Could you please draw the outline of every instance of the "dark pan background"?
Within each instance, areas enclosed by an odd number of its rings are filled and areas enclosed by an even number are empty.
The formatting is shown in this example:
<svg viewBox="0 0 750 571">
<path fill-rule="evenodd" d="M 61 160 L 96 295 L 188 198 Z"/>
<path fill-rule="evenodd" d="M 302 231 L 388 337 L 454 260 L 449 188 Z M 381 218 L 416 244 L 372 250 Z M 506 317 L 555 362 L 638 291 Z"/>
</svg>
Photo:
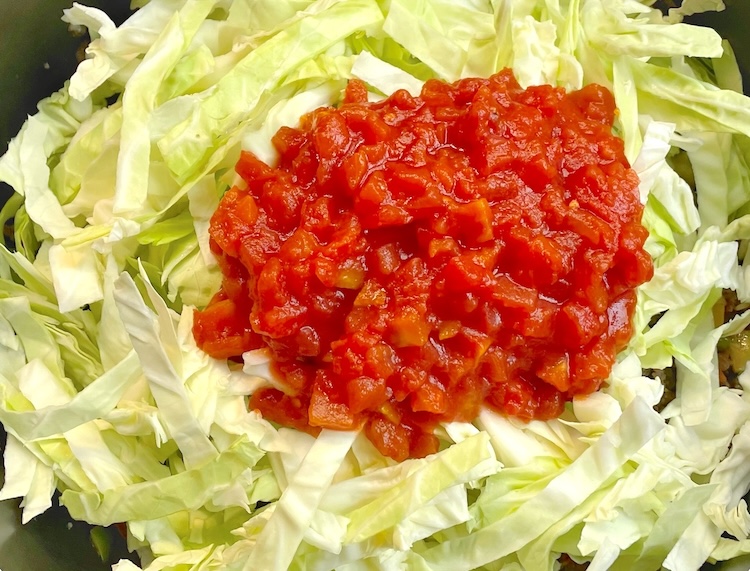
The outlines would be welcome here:
<svg viewBox="0 0 750 571">
<path fill-rule="evenodd" d="M 18 131 L 27 115 L 34 113 L 39 100 L 60 88 L 75 69 L 77 52 L 85 38 L 71 36 L 60 18 L 63 9 L 69 7 L 73 0 L 0 0 L 0 156 L 7 150 L 7 143 Z M 114 529 L 106 530 L 113 544 L 107 561 L 102 563 L 91 544 L 89 527 L 79 522 L 71 522 L 64 509 L 56 507 L 22 528 L 17 501 L 0 502 L 0 569 L 7 571 L 107 571 L 112 563 L 127 555 L 124 543 Z M 747 31 L 750 20 L 750 0 L 725 0 L 728 10 L 723 13 L 698 16 L 693 21 L 717 28 L 733 45 L 745 77 L 750 78 L 750 41 Z M 129 10 L 129 0 L 81 0 L 85 4 L 105 9 L 118 24 L 125 19 Z M 0 206 L 12 192 L 7 186 L 0 184 Z M 5 434 L 0 429 L 0 448 L 4 447 Z M 744 91 L 750 92 L 749 78 Z"/>
</svg>

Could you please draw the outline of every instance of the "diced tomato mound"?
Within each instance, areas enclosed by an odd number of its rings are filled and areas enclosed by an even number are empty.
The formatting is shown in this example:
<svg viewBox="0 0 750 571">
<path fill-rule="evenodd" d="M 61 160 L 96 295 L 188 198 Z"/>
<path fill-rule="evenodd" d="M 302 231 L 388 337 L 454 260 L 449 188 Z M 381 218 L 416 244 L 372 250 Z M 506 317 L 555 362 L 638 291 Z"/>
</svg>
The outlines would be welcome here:
<svg viewBox="0 0 750 571">
<path fill-rule="evenodd" d="M 452 84 L 429 80 L 417 98 L 402 90 L 377 103 L 368 103 L 365 85 L 351 80 L 340 107 L 319 109 L 303 117 L 299 128 L 281 128 L 272 140 L 280 156 L 278 167 L 267 166 L 251 153 L 243 153 L 236 169 L 247 185 L 228 190 L 211 221 L 211 245 L 224 273 L 223 287 L 206 309 L 196 314 L 194 333 L 198 345 L 216 358 L 234 358 L 251 349 L 268 347 L 286 390 L 268 387 L 252 395 L 249 404 L 271 421 L 309 431 L 362 428 L 379 451 L 398 460 L 433 453 L 439 444 L 432 433 L 437 422 L 474 419 L 483 404 L 522 419 L 549 419 L 560 415 L 567 399 L 596 391 L 608 376 L 617 354 L 631 339 L 636 287 L 652 277 L 652 261 L 642 247 L 646 238 L 636 176 L 624 156 L 622 141 L 611 133 L 616 109 L 609 90 L 593 84 L 571 93 L 547 85 L 522 89 L 508 69 L 488 79 L 465 79 Z"/>
</svg>

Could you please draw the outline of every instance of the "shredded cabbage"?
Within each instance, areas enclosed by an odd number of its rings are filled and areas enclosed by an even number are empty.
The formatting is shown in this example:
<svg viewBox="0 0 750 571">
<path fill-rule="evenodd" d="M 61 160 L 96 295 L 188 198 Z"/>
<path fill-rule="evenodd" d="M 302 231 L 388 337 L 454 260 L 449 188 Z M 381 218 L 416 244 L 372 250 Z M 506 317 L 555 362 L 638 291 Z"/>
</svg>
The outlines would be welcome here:
<svg viewBox="0 0 750 571">
<path fill-rule="evenodd" d="M 3 223 L 13 218 L 14 250 L 0 249 L 0 420 L 8 433 L 2 499 L 22 497 L 24 523 L 50 508 L 56 489 L 73 517 L 98 525 L 126 522 L 129 546 L 140 555 L 141 566 L 121 560 L 114 571 L 225 570 L 554 570 L 562 553 L 592 569 L 697 569 L 707 560 L 739 565 L 750 551 L 750 514 L 744 497 L 750 488 L 750 375 L 742 373 L 739 390 L 720 387 L 716 345 L 750 325 L 750 311 L 725 323 L 715 315 L 724 290 L 734 290 L 741 305 L 750 302 L 750 269 L 744 262 L 750 231 L 750 107 L 731 48 L 713 30 L 685 24 L 684 16 L 725 7 L 720 0 L 687 0 L 664 15 L 644 0 L 149 0 L 119 27 L 103 11 L 74 3 L 62 19 L 90 30 L 86 58 L 63 89 L 41 102 L 0 161 L 0 177 L 17 191 L 0 214 Z M 361 78 L 377 99 L 403 88 L 416 95 L 426 80 L 488 75 L 510 66 L 523 86 L 549 83 L 573 90 L 594 81 L 613 89 L 619 110 L 616 127 L 638 176 L 656 275 L 639 289 L 635 335 L 601 392 L 573 401 L 557 421 L 521 423 L 486 410 L 473 422 L 440 427 L 441 451 L 431 457 L 395 463 L 379 454 L 363 434 L 323 431 L 318 438 L 273 425 L 246 408 L 246 396 L 272 380 L 263 351 L 245 354 L 245 367 L 213 360 L 197 349 L 191 334 L 193 310 L 206 304 L 222 279 L 208 244 L 209 218 L 234 178 L 233 167 L 244 148 L 273 164 L 272 134 L 314 108 L 336 103 L 348 79 Z M 676 396 L 662 412 L 654 412 L 665 390 L 660 381 L 643 375 L 643 370 L 675 366 Z"/>
</svg>

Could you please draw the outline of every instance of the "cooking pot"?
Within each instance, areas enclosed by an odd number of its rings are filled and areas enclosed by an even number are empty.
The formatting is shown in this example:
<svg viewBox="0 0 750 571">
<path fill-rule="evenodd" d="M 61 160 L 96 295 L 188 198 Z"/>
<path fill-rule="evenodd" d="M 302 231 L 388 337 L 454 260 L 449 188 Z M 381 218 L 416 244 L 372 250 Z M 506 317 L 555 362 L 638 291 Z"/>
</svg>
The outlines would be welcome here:
<svg viewBox="0 0 750 571">
<path fill-rule="evenodd" d="M 34 114 L 37 101 L 60 88 L 76 67 L 76 53 L 82 49 L 84 38 L 72 35 L 60 18 L 63 9 L 70 6 L 72 0 L 0 0 L 0 155 L 5 152 L 8 140 L 16 134 L 28 114 Z M 105 571 L 120 558 L 129 557 L 122 538 L 114 529 L 93 531 L 96 541 L 92 543 L 92 528 L 80 522 L 72 522 L 63 508 L 55 507 L 25 526 L 21 526 L 18 501 L 0 502 L 0 569 L 7 571 L 36 571 L 43 569 L 50 571 Z M 748 79 L 745 89 L 750 94 L 750 38 L 746 31 L 746 23 L 750 21 L 750 2 L 743 0 L 725 0 L 727 11 L 693 17 L 694 22 L 714 27 L 732 43 L 744 76 Z M 124 20 L 129 12 L 129 0 L 84 0 L 85 4 L 102 8 L 118 23 Z M 11 191 L 7 186 L 0 185 L 0 205 L 6 200 Z M 750 568 L 749 562 L 735 562 L 736 570 Z M 5 436 L 0 431 L 0 445 L 4 444 Z"/>
</svg>

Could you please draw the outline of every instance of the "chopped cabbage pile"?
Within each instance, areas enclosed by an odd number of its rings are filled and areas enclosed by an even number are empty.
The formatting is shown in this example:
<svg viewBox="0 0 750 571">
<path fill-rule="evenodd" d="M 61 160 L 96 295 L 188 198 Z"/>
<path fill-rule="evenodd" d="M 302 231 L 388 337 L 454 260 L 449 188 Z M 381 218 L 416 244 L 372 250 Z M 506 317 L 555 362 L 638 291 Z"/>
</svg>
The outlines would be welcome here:
<svg viewBox="0 0 750 571">
<path fill-rule="evenodd" d="M 91 38 L 85 58 L 64 88 L 41 102 L 0 161 L 0 178 L 16 190 L 0 213 L 2 224 L 12 224 L 13 248 L 0 248 L 0 420 L 8 434 L 2 499 L 21 497 L 25 522 L 51 507 L 56 489 L 72 517 L 103 526 L 125 521 L 129 546 L 140 554 L 141 567 L 124 559 L 113 570 L 436 570 L 558 570 L 560 554 L 600 570 L 698 569 L 705 561 L 728 561 L 750 553 L 750 514 L 743 498 L 750 487 L 750 371 L 739 374 L 738 388 L 721 387 L 716 345 L 750 325 L 750 267 L 744 264 L 750 233 L 750 109 L 732 50 L 713 30 L 682 23 L 685 15 L 724 8 L 721 0 L 686 0 L 666 13 L 634 0 L 142 0 L 130 19 L 117 27 L 103 11 L 77 4 L 64 12 L 64 22 L 87 28 Z M 216 291 L 222 278 L 208 246 L 208 222 L 222 194 L 235 180 L 233 166 L 244 148 L 273 163 L 272 133 L 319 106 L 336 104 L 348 79 L 361 78 L 377 99 L 402 88 L 417 93 L 425 80 L 488 75 L 510 66 L 523 86 L 550 83 L 573 90 L 593 81 L 613 89 L 619 110 L 616 128 L 638 175 L 656 275 L 639 290 L 635 336 L 601 391 L 570 403 L 561 419 L 523 423 L 485 410 L 474 422 L 440 426 L 443 449 L 433 456 L 396 463 L 378 453 L 362 433 L 323 431 L 318 438 L 270 424 L 246 408 L 246 399 L 270 374 L 263 352 L 246 353 L 244 366 L 213 360 L 196 348 L 191 331 L 193 315 Z M 676 397 L 657 413 L 665 386 L 642 370 L 675 370 Z M 738 304 L 727 321 L 720 310 L 725 290 L 735 291 Z"/>
</svg>

